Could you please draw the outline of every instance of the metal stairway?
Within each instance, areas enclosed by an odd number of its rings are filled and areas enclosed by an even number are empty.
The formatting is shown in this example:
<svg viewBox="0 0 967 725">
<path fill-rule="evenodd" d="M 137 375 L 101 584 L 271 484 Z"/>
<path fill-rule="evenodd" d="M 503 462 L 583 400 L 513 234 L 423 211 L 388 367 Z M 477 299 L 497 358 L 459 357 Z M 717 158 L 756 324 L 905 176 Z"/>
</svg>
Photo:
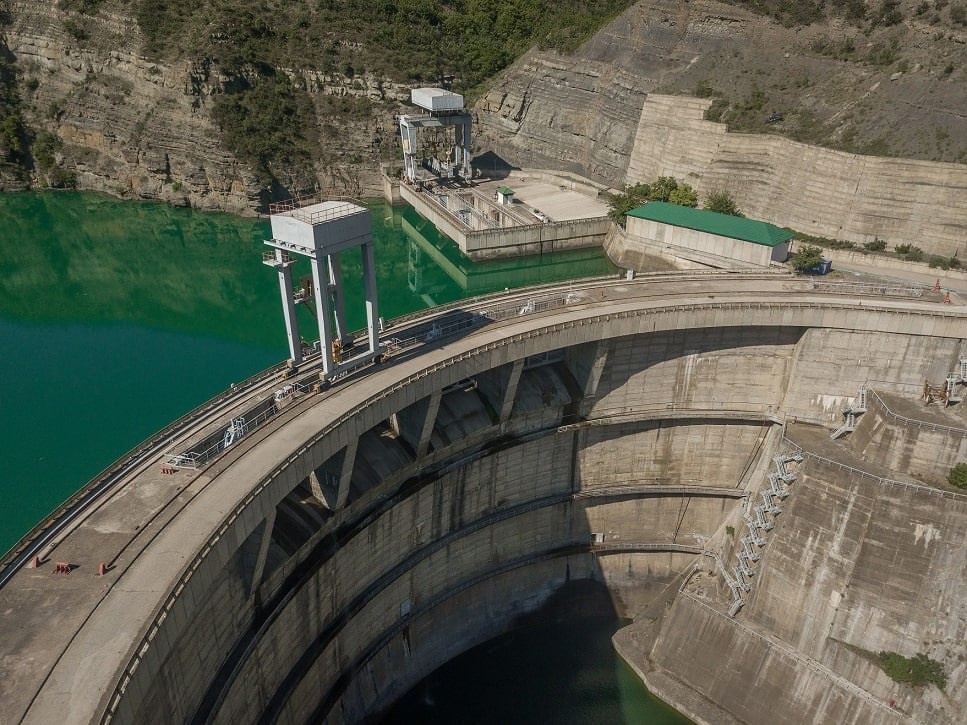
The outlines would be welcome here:
<svg viewBox="0 0 967 725">
<path fill-rule="evenodd" d="M 845 418 L 844 423 L 838 428 L 831 433 L 831 439 L 836 439 L 856 429 L 856 417 L 861 414 L 867 412 L 867 387 L 864 383 L 860 388 L 858 394 L 848 408 L 843 411 Z"/>
<path fill-rule="evenodd" d="M 733 618 L 745 604 L 742 593 L 751 591 L 750 581 L 756 572 L 755 564 L 762 557 L 755 547 L 762 548 L 767 544 L 767 540 L 761 535 L 760 531 L 771 531 L 774 527 L 774 518 L 783 511 L 777 502 L 791 495 L 788 486 L 796 480 L 796 475 L 790 472 L 786 467 L 789 462 L 800 462 L 804 459 L 800 453 L 780 453 L 773 457 L 776 471 L 768 473 L 769 487 L 760 492 L 763 503 L 753 507 L 748 503 L 744 518 L 747 528 L 747 534 L 741 538 L 741 548 L 738 554 L 738 563 L 732 570 L 734 576 L 729 573 L 719 557 L 714 555 L 725 582 L 732 592 L 733 598 L 728 615 Z"/>
</svg>

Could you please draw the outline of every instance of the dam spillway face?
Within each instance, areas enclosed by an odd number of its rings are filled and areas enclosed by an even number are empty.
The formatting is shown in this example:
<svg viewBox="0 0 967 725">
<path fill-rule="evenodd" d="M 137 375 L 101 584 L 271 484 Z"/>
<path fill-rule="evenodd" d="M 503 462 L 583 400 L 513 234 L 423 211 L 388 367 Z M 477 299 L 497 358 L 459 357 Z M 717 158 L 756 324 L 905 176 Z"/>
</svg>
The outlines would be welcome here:
<svg viewBox="0 0 967 725">
<path fill-rule="evenodd" d="M 795 283 L 760 279 L 751 297 L 732 279 L 649 289 L 648 296 L 608 299 L 543 314 L 536 312 L 437 341 L 321 393 L 293 395 L 275 416 L 202 468 L 179 472 L 181 508 L 112 573 L 118 583 L 76 626 L 78 633 L 42 679 L 61 683 L 95 622 L 117 621 L 116 664 L 89 696 L 71 698 L 71 712 L 81 719 L 218 721 L 355 722 L 376 716 L 441 663 L 543 611 L 567 585 L 588 580 L 607 589 L 609 611 L 635 622 L 616 636 L 616 647 L 655 691 L 699 720 L 765 722 L 780 711 L 809 722 L 959 721 L 965 692 L 951 677 L 945 690 L 896 684 L 871 660 L 869 652 L 925 653 L 954 672 L 964 651 L 963 582 L 959 560 L 967 534 L 967 497 L 931 484 L 967 453 L 962 410 L 934 408 L 916 425 L 907 404 L 928 378 L 940 379 L 965 352 L 963 311 L 915 301 L 902 309 L 888 300 L 804 299 Z M 42 722 L 57 706 L 56 691 L 41 687 L 13 702 L 27 721 Z M 854 430 L 833 442 L 830 438 L 861 384 L 878 381 Z M 85 525 L 105 536 L 112 513 L 108 504 Z M 135 587 L 153 581 L 155 595 Z"/>
</svg>

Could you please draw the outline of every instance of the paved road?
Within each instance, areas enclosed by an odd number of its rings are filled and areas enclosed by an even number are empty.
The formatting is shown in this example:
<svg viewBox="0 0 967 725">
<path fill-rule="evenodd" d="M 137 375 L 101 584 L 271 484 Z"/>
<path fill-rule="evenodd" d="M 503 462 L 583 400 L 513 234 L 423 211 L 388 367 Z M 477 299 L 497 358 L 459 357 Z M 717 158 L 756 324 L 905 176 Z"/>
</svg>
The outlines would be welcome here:
<svg viewBox="0 0 967 725">
<path fill-rule="evenodd" d="M 833 266 L 834 270 L 863 279 L 878 280 L 904 281 L 932 288 L 940 278 L 942 289 L 950 289 L 951 293 L 959 296 L 961 302 L 967 299 L 967 280 L 959 279 L 945 275 L 944 269 L 931 270 L 927 273 L 917 271 L 912 269 L 908 270 L 887 269 L 871 264 L 848 263 L 836 261 Z"/>
</svg>

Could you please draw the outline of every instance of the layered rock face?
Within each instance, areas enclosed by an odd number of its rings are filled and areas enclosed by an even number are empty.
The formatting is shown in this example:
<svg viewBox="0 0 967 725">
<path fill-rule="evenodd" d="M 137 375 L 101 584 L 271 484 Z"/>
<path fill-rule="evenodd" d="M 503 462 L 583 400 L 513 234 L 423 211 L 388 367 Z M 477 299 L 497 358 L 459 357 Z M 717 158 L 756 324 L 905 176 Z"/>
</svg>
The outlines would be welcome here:
<svg viewBox="0 0 967 725">
<path fill-rule="evenodd" d="M 718 188 L 730 191 L 745 213 L 813 234 L 865 242 L 878 236 L 892 243 L 912 243 L 931 253 L 949 255 L 965 252 L 958 233 L 963 223 L 954 200 L 964 192 L 967 167 L 960 163 L 931 163 L 926 160 L 963 161 L 967 154 L 967 108 L 959 73 L 927 64 L 931 47 L 942 58 L 961 59 L 964 38 L 952 31 L 938 41 L 917 15 L 857 51 L 859 64 L 823 56 L 828 33 L 855 34 L 856 28 L 828 25 L 789 29 L 723 2 L 640 1 L 591 40 L 572 58 L 535 50 L 502 75 L 478 104 L 479 138 L 512 166 L 558 168 L 582 172 L 597 182 L 614 185 L 650 181 L 662 174 L 673 175 L 704 193 Z M 721 120 L 748 125 L 752 113 L 758 134 L 726 133 L 726 125 L 702 120 L 712 102 L 732 104 Z M 891 43 L 895 35 L 910 59 L 895 65 L 875 65 L 870 54 L 878 43 Z M 856 151 L 922 159 L 902 161 L 809 146 L 782 138 L 782 134 Z M 773 111 L 785 111 L 785 121 L 775 126 L 764 122 Z M 685 98 L 697 91 L 716 98 Z"/>
<path fill-rule="evenodd" d="M 211 115 L 213 98 L 240 80 L 223 75 L 209 60 L 188 58 L 166 63 L 142 54 L 143 39 L 136 20 L 114 4 L 103 4 L 94 16 L 63 13 L 54 0 L 11 2 L 10 22 L 4 38 L 22 76 L 21 90 L 27 122 L 33 130 L 53 133 L 62 143 L 54 158 L 61 168 L 74 174 L 79 188 L 103 191 L 123 197 L 159 199 L 193 207 L 247 213 L 263 208 L 268 198 L 321 187 L 345 193 L 375 193 L 378 187 L 378 160 L 372 151 L 372 136 L 387 128 L 392 139 L 392 105 L 407 90 L 374 79 L 329 77 L 302 68 L 288 72 L 295 82 L 309 93 L 319 110 L 331 96 L 356 95 L 390 100 L 381 111 L 387 118 L 366 119 L 356 127 L 327 118 L 318 111 L 324 144 L 339 150 L 309 172 L 280 173 L 279 188 L 265 190 L 252 170 L 224 147 Z M 48 182 L 38 170 L 33 183 L 43 186 Z M 11 177 L 2 187 L 16 189 L 17 182 Z"/>
<path fill-rule="evenodd" d="M 110 192 L 117 195 L 159 199 L 206 208 L 240 211 L 251 209 L 258 201 L 258 188 L 253 177 L 214 141 L 219 133 L 204 109 L 205 98 L 218 90 L 222 79 L 210 76 L 211 68 L 187 62 L 171 66 L 153 62 L 139 53 L 140 33 L 134 18 L 104 11 L 85 20 L 92 29 L 82 44 L 65 29 L 66 15 L 58 10 L 55 2 L 16 2 L 12 8 L 13 23 L 7 30 L 7 43 L 28 83 L 27 100 L 32 111 L 31 126 L 47 128 L 63 141 L 58 160 L 76 173 L 78 187 Z"/>
</svg>

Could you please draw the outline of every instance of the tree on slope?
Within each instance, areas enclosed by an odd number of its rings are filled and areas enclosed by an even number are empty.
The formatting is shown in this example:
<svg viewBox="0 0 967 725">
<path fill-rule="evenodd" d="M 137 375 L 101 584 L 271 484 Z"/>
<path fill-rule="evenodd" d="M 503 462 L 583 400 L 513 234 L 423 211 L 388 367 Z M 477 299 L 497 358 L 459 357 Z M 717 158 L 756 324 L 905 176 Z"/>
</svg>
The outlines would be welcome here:
<svg viewBox="0 0 967 725">
<path fill-rule="evenodd" d="M 688 184 L 682 183 L 674 190 L 669 194 L 668 201 L 673 204 L 695 208 L 698 203 L 698 196 L 696 191 Z"/>
<path fill-rule="evenodd" d="M 621 193 L 608 195 L 609 210 L 608 215 L 615 223 L 624 226 L 626 213 L 650 200 L 650 185 L 646 183 L 638 183 L 630 187 L 626 185 Z"/>
<path fill-rule="evenodd" d="M 803 272 L 819 265 L 822 261 L 822 250 L 818 247 L 807 245 L 798 250 L 789 257 L 790 262 L 796 271 Z"/>
<path fill-rule="evenodd" d="M 743 216 L 736 203 L 728 192 L 724 190 L 713 190 L 708 195 L 706 199 L 704 208 L 711 211 L 728 215 L 739 216 Z"/>
</svg>

